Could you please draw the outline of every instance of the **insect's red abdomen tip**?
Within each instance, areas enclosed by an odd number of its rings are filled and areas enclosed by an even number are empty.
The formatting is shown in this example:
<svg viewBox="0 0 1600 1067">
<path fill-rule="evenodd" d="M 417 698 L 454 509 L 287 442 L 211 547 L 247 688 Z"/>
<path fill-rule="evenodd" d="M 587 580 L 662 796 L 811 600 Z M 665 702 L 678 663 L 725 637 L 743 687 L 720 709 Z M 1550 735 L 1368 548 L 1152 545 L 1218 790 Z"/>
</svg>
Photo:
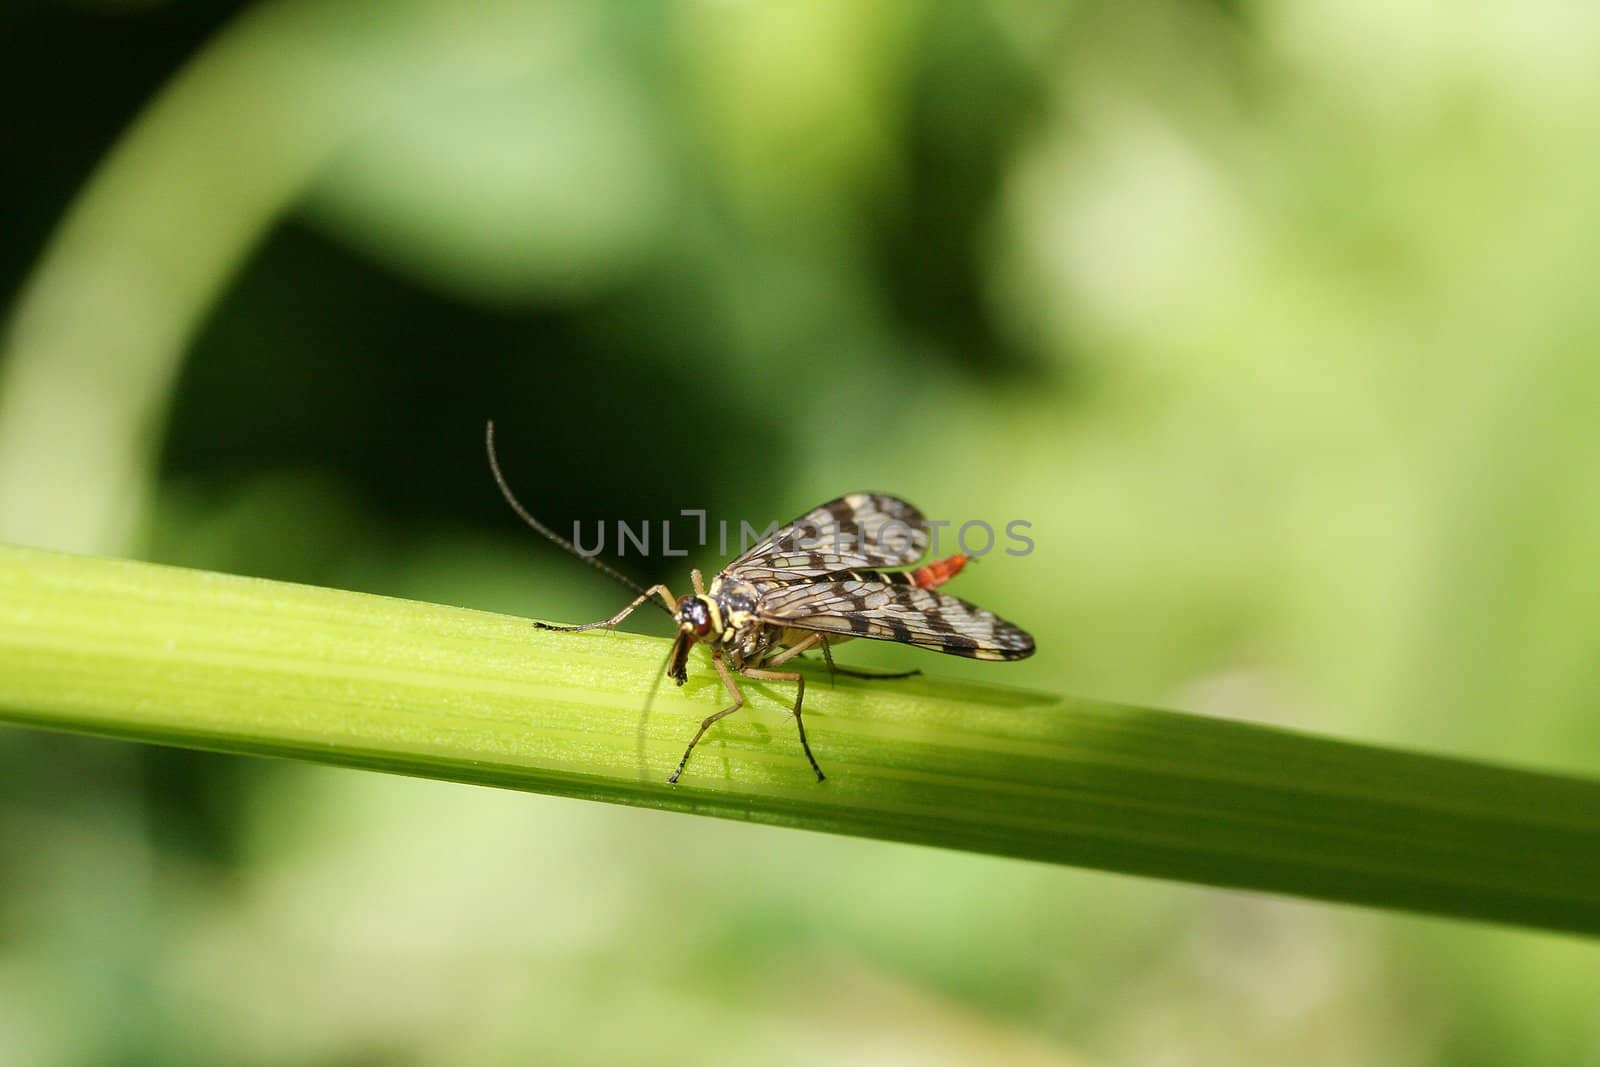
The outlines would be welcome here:
<svg viewBox="0 0 1600 1067">
<path fill-rule="evenodd" d="M 914 583 L 924 589 L 932 589 L 948 581 L 959 573 L 968 561 L 967 555 L 958 553 L 920 568 L 913 572 Z"/>
</svg>

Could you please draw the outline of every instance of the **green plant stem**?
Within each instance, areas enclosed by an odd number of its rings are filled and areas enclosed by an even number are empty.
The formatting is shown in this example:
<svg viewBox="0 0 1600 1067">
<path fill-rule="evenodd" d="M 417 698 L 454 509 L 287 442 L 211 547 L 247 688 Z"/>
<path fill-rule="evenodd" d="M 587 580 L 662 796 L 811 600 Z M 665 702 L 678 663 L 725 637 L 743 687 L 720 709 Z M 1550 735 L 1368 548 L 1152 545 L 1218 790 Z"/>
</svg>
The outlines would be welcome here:
<svg viewBox="0 0 1600 1067">
<path fill-rule="evenodd" d="M 677 787 L 664 782 L 699 720 L 727 702 L 714 670 L 694 659 L 688 686 L 662 686 L 647 720 L 640 709 L 662 663 L 664 640 L 611 633 L 540 633 L 524 620 L 463 609 L 211 573 L 0 546 L 0 718 L 24 724 L 210 750 L 270 755 L 1223 885 L 1588 933 L 1600 932 L 1600 783 L 1353 744 L 1248 724 L 928 678 L 878 683 L 815 675 L 807 693 L 807 731 L 829 781 L 815 783 L 784 710 L 792 686 L 746 683 L 751 704 L 710 731 Z"/>
</svg>

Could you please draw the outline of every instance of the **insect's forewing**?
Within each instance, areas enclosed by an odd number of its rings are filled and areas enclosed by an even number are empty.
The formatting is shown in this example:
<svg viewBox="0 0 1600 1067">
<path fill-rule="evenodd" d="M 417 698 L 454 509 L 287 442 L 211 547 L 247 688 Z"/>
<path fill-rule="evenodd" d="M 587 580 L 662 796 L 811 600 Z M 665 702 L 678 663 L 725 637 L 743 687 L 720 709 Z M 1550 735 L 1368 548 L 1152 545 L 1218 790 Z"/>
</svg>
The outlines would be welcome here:
<svg viewBox="0 0 1600 1067">
<path fill-rule="evenodd" d="M 1033 654 L 1035 646 L 1031 635 L 993 613 L 958 598 L 918 586 L 873 579 L 848 578 L 843 580 L 801 581 L 763 591 L 756 610 L 763 622 L 792 628 L 904 643 L 945 653 L 986 660 L 1019 660 Z"/>
<path fill-rule="evenodd" d="M 928 549 L 927 522 L 917 508 L 901 499 L 883 494 L 859 492 L 851 493 L 818 506 L 755 545 L 725 568 L 726 572 L 747 580 L 778 579 L 787 580 L 855 569 L 877 569 L 910 565 L 922 557 Z"/>
</svg>

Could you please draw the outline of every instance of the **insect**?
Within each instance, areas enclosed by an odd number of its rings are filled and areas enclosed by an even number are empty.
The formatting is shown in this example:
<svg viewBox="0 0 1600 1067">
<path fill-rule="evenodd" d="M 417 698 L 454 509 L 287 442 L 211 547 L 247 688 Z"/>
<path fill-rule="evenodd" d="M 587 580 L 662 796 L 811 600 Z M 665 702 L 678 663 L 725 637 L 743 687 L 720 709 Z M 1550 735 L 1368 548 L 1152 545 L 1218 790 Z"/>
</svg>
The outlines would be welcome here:
<svg viewBox="0 0 1600 1067">
<path fill-rule="evenodd" d="M 808 745 L 802 715 L 806 679 L 796 670 L 774 670 L 812 648 L 821 651 L 831 671 L 858 677 L 897 678 L 919 673 L 866 674 L 835 667 L 830 646 L 858 637 L 898 642 L 949 654 L 987 660 L 1018 660 L 1035 652 L 1032 636 L 991 612 L 936 590 L 962 570 L 969 558 L 959 553 L 913 570 L 885 570 L 913 565 L 927 552 L 929 538 L 926 520 L 914 506 L 893 496 L 866 492 L 851 493 L 818 506 L 755 544 L 714 576 L 708 588 L 699 569 L 690 571 L 694 593 L 675 599 L 665 584 L 643 587 L 572 544 L 534 518 L 515 498 L 497 463 L 491 421 L 485 434 L 491 472 L 508 504 L 532 529 L 638 594 L 632 602 L 608 619 L 572 627 L 535 623 L 541 629 L 570 633 L 615 626 L 646 602 L 663 607 L 678 625 L 665 673 L 681 686 L 686 682 L 688 653 L 696 642 L 703 642 L 733 703 L 702 721 L 668 781 L 676 784 L 697 744 L 713 725 L 745 705 L 734 675 L 760 681 L 785 681 L 798 685 L 792 712 L 803 749 L 819 782 L 826 779 Z"/>
</svg>

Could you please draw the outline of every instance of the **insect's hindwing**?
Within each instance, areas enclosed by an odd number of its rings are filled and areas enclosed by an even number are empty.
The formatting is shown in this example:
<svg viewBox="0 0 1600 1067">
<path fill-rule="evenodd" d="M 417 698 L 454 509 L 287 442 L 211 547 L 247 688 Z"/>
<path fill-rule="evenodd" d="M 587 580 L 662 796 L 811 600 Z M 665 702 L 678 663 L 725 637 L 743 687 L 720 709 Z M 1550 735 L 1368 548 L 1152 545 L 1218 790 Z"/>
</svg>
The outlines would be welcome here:
<svg viewBox="0 0 1600 1067">
<path fill-rule="evenodd" d="M 799 581 L 763 590 L 757 612 L 763 622 L 800 629 L 905 643 L 955 655 L 988 660 L 1017 660 L 1034 653 L 1034 639 L 1014 624 L 957 597 L 896 580 L 902 575 L 864 575 L 837 580 Z"/>
<path fill-rule="evenodd" d="M 854 492 L 814 508 L 761 541 L 727 566 L 725 572 L 745 580 L 777 579 L 788 580 L 817 576 L 838 571 L 906 566 L 920 559 L 928 549 L 927 521 L 914 506 L 898 498 L 884 494 Z"/>
</svg>

